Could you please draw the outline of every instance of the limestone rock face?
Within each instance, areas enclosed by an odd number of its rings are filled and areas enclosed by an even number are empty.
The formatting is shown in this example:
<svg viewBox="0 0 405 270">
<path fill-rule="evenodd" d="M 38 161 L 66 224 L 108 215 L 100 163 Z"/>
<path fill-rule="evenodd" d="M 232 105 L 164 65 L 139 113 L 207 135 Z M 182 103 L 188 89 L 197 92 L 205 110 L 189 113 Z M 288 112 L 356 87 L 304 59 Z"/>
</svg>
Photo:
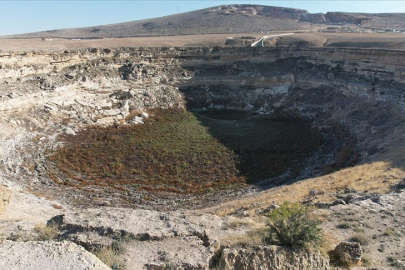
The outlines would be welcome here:
<svg viewBox="0 0 405 270">
<path fill-rule="evenodd" d="M 342 262 L 351 265 L 360 265 L 361 263 L 362 250 L 360 244 L 355 242 L 341 242 L 335 249 L 336 252 Z"/>
<path fill-rule="evenodd" d="M 279 246 L 259 246 L 251 249 L 244 249 L 240 248 L 236 249 L 224 249 L 221 257 L 219 261 L 219 269 L 232 270 L 240 270 L 244 269 L 249 270 L 257 269 L 276 270 L 276 269 L 291 270 L 299 269 L 304 270 L 316 269 L 321 270 L 325 270 L 330 269 L 328 259 L 324 258 L 318 253 L 311 253 L 303 251 L 298 252 Z"/>
<path fill-rule="evenodd" d="M 0 243 L 0 254 L 2 269 L 16 270 L 19 269 L 31 270 L 44 269 L 50 270 L 65 269 L 77 269 L 100 270 L 105 270 L 110 269 L 94 255 L 88 252 L 82 247 L 70 242 L 35 242 L 31 241 L 27 242 L 21 242 L 5 241 Z"/>
</svg>

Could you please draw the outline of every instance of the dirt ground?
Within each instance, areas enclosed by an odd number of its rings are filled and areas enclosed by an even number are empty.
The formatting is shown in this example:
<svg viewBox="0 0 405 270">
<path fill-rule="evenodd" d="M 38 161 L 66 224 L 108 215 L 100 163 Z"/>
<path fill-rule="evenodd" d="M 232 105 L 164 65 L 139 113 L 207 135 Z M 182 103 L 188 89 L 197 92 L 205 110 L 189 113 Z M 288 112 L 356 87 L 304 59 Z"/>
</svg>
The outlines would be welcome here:
<svg viewBox="0 0 405 270">
<path fill-rule="evenodd" d="M 40 51 L 55 51 L 69 49 L 82 49 L 94 47 L 119 48 L 120 47 L 157 47 L 174 46 L 178 47 L 187 46 L 205 46 L 209 47 L 214 46 L 223 46 L 227 37 L 235 36 L 235 34 L 214 34 L 210 35 L 196 35 L 176 36 L 154 37 L 143 37 L 123 38 L 101 39 L 77 40 L 61 39 L 57 39 L 50 41 L 43 41 L 40 39 L 0 39 L 0 49 L 4 51 Z M 239 35 L 247 35 L 259 38 L 263 35 L 261 34 L 242 34 Z"/>
<path fill-rule="evenodd" d="M 105 39 L 72 40 L 68 39 L 55 39 L 51 41 L 44 41 L 38 38 L 28 39 L 12 39 L 0 38 L 0 51 L 54 51 L 80 49 L 95 47 L 115 48 L 124 47 L 196 47 L 200 46 L 205 47 L 224 46 L 226 39 L 231 37 L 250 36 L 259 39 L 265 35 L 275 35 L 284 33 L 282 32 L 273 32 L 264 34 L 252 33 L 226 34 L 190 35 L 174 36 L 148 37 L 117 38 Z M 279 46 L 293 46 L 299 42 L 311 42 L 312 46 L 320 47 L 324 46 L 329 47 L 346 47 L 369 48 L 392 49 L 405 49 L 405 34 L 401 33 L 320 33 L 296 32 L 294 35 L 278 38 Z"/>
</svg>

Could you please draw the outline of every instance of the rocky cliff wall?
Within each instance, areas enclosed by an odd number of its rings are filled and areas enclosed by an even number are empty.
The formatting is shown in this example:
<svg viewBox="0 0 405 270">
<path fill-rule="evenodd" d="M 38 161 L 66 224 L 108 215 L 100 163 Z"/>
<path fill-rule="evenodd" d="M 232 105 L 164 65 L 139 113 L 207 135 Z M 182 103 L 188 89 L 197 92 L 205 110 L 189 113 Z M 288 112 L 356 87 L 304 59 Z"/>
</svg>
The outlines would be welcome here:
<svg viewBox="0 0 405 270">
<path fill-rule="evenodd" d="M 210 52 L 211 59 L 190 59 L 182 65 L 194 72 L 194 76 L 179 86 L 186 98 L 190 107 L 214 107 L 218 108 L 233 107 L 255 110 L 261 113 L 279 111 L 295 113 L 311 119 L 313 123 L 321 128 L 330 128 L 332 123 L 346 129 L 354 138 L 363 158 L 371 157 L 378 152 L 390 151 L 403 143 L 403 137 L 399 131 L 404 127 L 399 124 L 402 120 L 401 112 L 404 107 L 404 68 L 403 61 L 405 54 L 401 51 L 346 49 L 291 49 L 262 48 L 258 49 L 246 48 L 237 49 L 227 48 L 219 48 Z"/>
<path fill-rule="evenodd" d="M 3 125 L 2 148 L 0 152 L 0 160 L 3 164 L 4 175 L 22 173 L 39 176 L 45 169 L 37 164 L 24 165 L 24 160 L 38 158 L 43 148 L 53 147 L 56 135 L 63 132 L 73 134 L 87 125 L 98 124 L 102 125 L 139 122 L 140 113 L 154 107 L 187 106 L 191 109 L 218 108 L 233 108 L 250 110 L 259 113 L 271 113 L 276 112 L 291 113 L 310 119 L 313 125 L 327 133 L 340 128 L 347 133 L 340 147 L 357 148 L 359 155 L 364 161 L 377 158 L 381 153 L 396 150 L 403 141 L 404 128 L 403 123 L 405 68 L 405 51 L 348 49 L 298 48 L 136 48 L 71 50 L 52 52 L 0 52 L 0 99 Z M 348 158 L 342 163 L 348 165 L 353 158 Z"/>
</svg>

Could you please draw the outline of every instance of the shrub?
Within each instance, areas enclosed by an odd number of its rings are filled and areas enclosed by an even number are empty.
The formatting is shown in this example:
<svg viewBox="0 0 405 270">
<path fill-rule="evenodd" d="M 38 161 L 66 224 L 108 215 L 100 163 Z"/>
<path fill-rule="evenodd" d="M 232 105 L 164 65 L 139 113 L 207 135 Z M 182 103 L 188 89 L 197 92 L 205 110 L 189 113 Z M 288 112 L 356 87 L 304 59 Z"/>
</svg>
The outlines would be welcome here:
<svg viewBox="0 0 405 270">
<path fill-rule="evenodd" d="M 362 258 L 362 265 L 366 267 L 368 267 L 372 265 L 373 265 L 373 260 L 370 256 L 366 255 L 363 255 Z"/>
<path fill-rule="evenodd" d="M 294 247 L 292 248 L 302 248 L 311 243 L 315 249 L 319 247 L 323 239 L 323 233 L 322 229 L 318 227 L 320 221 L 311 217 L 310 212 L 310 208 L 298 203 L 290 203 L 286 202 L 280 207 L 269 214 L 269 221 L 268 225 L 269 229 L 268 235 L 265 240 L 270 244 L 275 244 Z"/>
<path fill-rule="evenodd" d="M 363 234 L 357 234 L 353 236 L 350 239 L 351 242 L 356 242 L 360 244 L 361 245 L 367 245 L 369 242 L 369 238 Z"/>
<path fill-rule="evenodd" d="M 387 228 L 384 232 L 383 235 L 386 236 L 392 236 L 397 235 L 395 236 L 400 236 L 402 235 L 398 232 L 397 232 L 391 228 Z"/>
<path fill-rule="evenodd" d="M 53 223 L 49 225 L 36 224 L 34 230 L 36 234 L 37 234 L 35 240 L 40 241 L 47 241 L 52 240 L 56 238 L 58 233 L 58 225 L 54 223 Z"/>
<path fill-rule="evenodd" d="M 351 224 L 345 221 L 341 223 L 337 226 L 337 228 L 342 229 L 349 229 L 351 226 L 352 228 Z"/>
</svg>

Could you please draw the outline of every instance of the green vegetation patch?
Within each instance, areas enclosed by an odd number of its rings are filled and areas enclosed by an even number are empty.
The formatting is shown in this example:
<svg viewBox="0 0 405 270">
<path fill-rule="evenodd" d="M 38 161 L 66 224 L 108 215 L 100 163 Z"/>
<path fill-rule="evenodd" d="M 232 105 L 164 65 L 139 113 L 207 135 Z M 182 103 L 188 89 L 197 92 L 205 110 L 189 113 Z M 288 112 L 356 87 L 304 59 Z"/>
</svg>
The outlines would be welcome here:
<svg viewBox="0 0 405 270">
<path fill-rule="evenodd" d="M 108 186 L 115 189 L 124 190 L 128 188 L 153 192 L 167 191 L 171 192 L 200 194 L 219 189 L 239 188 L 266 178 L 279 175 L 308 156 L 322 141 L 322 137 L 311 129 L 309 123 L 303 120 L 290 117 L 258 116 L 237 120 L 229 120 L 213 119 L 200 114 L 181 110 L 164 110 L 158 109 L 151 112 L 151 118 L 143 125 L 98 127 L 91 127 L 73 136 L 63 136 L 64 145 L 47 158 L 56 165 L 56 169 L 50 176 L 57 182 L 77 187 L 92 185 Z"/>
</svg>

